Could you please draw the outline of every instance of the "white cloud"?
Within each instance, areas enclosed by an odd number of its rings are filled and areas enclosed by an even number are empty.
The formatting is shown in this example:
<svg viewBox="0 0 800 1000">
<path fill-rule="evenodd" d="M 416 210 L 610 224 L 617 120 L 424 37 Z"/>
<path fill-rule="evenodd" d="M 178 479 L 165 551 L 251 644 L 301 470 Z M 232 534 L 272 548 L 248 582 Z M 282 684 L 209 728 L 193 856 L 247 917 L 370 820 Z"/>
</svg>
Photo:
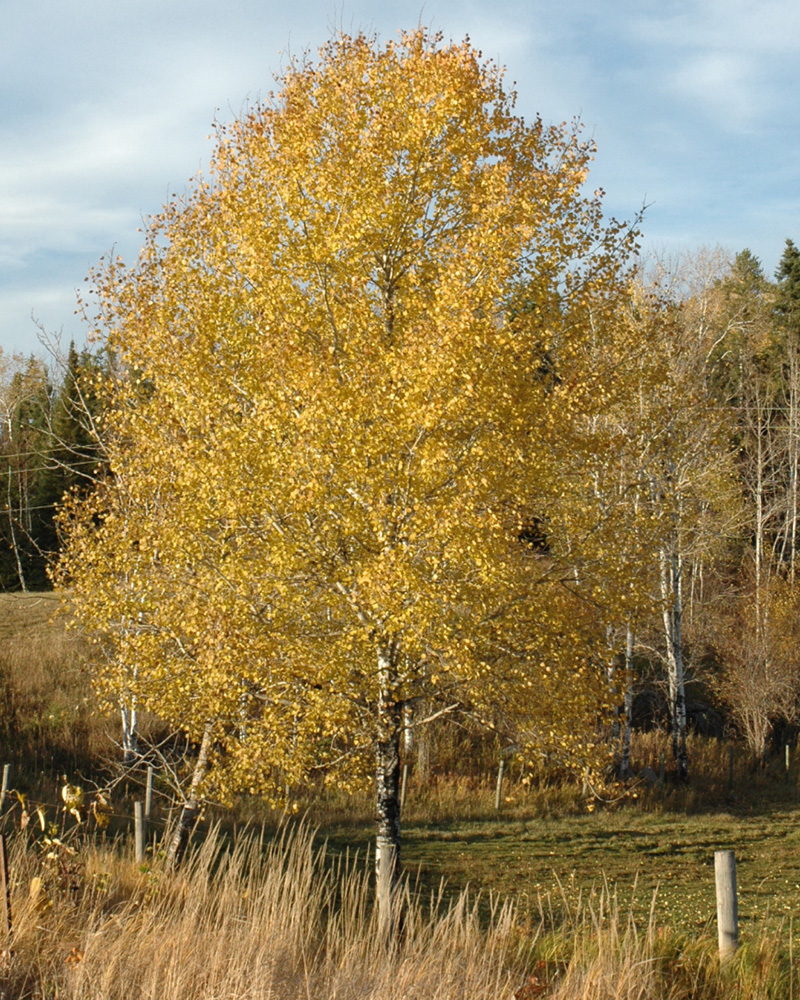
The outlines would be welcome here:
<svg viewBox="0 0 800 1000">
<path fill-rule="evenodd" d="M 793 0 L 685 0 L 644 8 L 631 6 L 629 20 L 621 22 L 631 42 L 641 47 L 649 57 L 642 69 L 642 80 L 651 73 L 650 87 L 666 96 L 680 100 L 682 113 L 698 112 L 716 121 L 720 128 L 743 132 L 779 114 L 781 92 L 794 85 L 797 57 L 800 53 L 800 6 Z"/>
<path fill-rule="evenodd" d="M 630 28 L 638 38 L 651 44 L 670 45 L 676 47 L 698 47 L 774 55 L 791 54 L 800 51 L 800 8 L 794 0 L 687 0 L 683 2 L 652 5 L 650 14 L 635 7 L 631 10 Z"/>
<path fill-rule="evenodd" d="M 671 89 L 690 103 L 695 103 L 728 127 L 749 126 L 757 117 L 763 97 L 759 78 L 752 60 L 743 58 L 735 53 L 711 50 L 690 54 L 673 72 L 670 83 Z"/>
</svg>

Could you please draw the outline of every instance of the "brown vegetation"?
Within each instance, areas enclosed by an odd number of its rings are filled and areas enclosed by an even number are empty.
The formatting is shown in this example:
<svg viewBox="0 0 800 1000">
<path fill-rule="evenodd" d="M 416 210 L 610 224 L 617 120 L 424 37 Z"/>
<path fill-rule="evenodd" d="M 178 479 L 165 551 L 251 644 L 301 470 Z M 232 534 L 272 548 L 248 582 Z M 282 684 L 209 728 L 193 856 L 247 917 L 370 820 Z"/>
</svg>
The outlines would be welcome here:
<svg viewBox="0 0 800 1000">
<path fill-rule="evenodd" d="M 658 927 L 653 913 L 639 924 L 606 889 L 567 909 L 556 923 L 543 911 L 538 919 L 523 918 L 512 904 L 490 903 L 488 920 L 480 899 L 464 891 L 445 903 L 441 895 L 429 898 L 404 891 L 404 936 L 390 948 L 380 942 L 368 876 L 349 857 L 334 858 L 314 846 L 311 829 L 301 824 L 263 848 L 257 837 L 241 837 L 230 851 L 213 835 L 179 874 L 167 875 L 159 858 L 138 868 L 127 853 L 111 847 L 55 844 L 42 856 L 24 836 L 16 837 L 12 851 L 14 937 L 0 964 L 0 990 L 5 997 L 122 1000 L 133 996 L 177 1000 L 276 1000 L 301 997 L 373 1000 L 470 998 L 476 1000 L 615 998 L 619 1000 L 713 1000 L 787 996 L 791 973 L 780 953 L 778 937 L 759 936 L 728 968 L 720 969 L 712 936 L 689 939 Z"/>
<path fill-rule="evenodd" d="M 619 784 L 620 798 L 589 817 L 582 788 L 543 763 L 532 772 L 510 757 L 500 817 L 493 810 L 498 745 L 442 721 L 427 752 L 435 770 L 412 775 L 406 812 L 412 869 L 420 865 L 421 880 L 404 892 L 405 935 L 388 953 L 376 936 L 368 864 L 346 847 L 362 848 L 370 824 L 369 798 L 322 790 L 298 791 L 298 805 L 332 833 L 329 846 L 303 826 L 275 840 L 279 817 L 251 798 L 225 817 L 229 828 L 246 818 L 267 825 L 267 841 L 215 834 L 197 837 L 189 862 L 178 875 L 168 875 L 158 848 L 141 867 L 133 862 L 131 842 L 88 832 L 57 811 L 53 778 L 82 760 L 97 777 L 116 727 L 93 708 L 79 645 L 51 621 L 58 597 L 4 596 L 2 686 L 15 713 L 4 750 L 18 754 L 14 786 L 38 787 L 47 829 L 31 807 L 27 830 L 19 832 L 22 809 L 15 798 L 2 827 L 9 839 L 14 941 L 0 943 L 0 992 L 9 998 L 158 996 L 160 1000 L 241 1000 L 245 998 L 469 998 L 492 1000 L 601 997 L 714 1000 L 788 996 L 787 928 L 774 920 L 751 925 L 735 965 L 720 971 L 712 925 L 694 932 L 664 923 L 664 899 L 648 913 L 648 899 L 622 903 L 612 886 L 631 859 L 610 816 L 624 809 L 656 840 L 660 813 L 673 826 L 687 812 L 695 814 L 687 836 L 709 829 L 702 813 L 714 804 L 749 809 L 758 802 L 794 800 L 795 782 L 778 773 L 752 771 L 752 758 L 740 747 L 735 751 L 734 794 L 729 786 L 729 742 L 689 739 L 694 769 L 691 785 L 655 786 Z M 596 891 L 565 886 L 563 892 L 510 903 L 462 889 L 464 882 L 508 889 L 506 850 L 518 827 L 517 853 L 556 829 L 578 835 L 578 819 L 608 841 L 608 849 L 591 859 Z M 647 765 L 657 772 L 669 735 L 659 730 L 633 736 L 632 762 L 636 771 Z M 466 870 L 455 863 L 453 829 L 474 822 L 480 840 Z M 123 832 L 130 804 L 116 791 L 116 828 Z M 439 873 L 456 883 L 437 890 Z M 516 893 L 533 885 L 516 877 Z M 602 886 L 602 870 L 608 871 L 611 889 Z"/>
</svg>

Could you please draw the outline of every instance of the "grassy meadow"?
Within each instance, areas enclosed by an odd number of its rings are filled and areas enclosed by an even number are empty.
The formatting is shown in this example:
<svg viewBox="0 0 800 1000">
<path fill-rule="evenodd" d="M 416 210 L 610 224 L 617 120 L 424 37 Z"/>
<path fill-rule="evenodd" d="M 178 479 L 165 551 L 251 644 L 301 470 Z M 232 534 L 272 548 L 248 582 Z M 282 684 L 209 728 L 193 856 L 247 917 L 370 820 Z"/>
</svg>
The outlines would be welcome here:
<svg viewBox="0 0 800 1000">
<path fill-rule="evenodd" d="M 2 821 L 8 844 L 13 938 L 0 943 L 0 998 L 152 997 L 167 1000 L 314 998 L 530 1000 L 534 997 L 661 1000 L 788 997 L 800 990 L 800 970 L 793 967 L 800 940 L 800 844 L 797 765 L 777 758 L 764 773 L 754 770 L 742 748 L 736 748 L 733 786 L 729 784 L 728 744 L 693 739 L 690 745 L 691 785 L 620 788 L 620 796 L 589 811 L 578 787 L 539 776 L 524 784 L 512 764 L 497 815 L 491 752 L 470 770 L 439 768 L 427 782 L 412 774 L 404 818 L 404 861 L 409 880 L 403 908 L 402 944 L 387 946 L 377 932 L 370 903 L 369 851 L 373 833 L 370 800 L 329 796 L 300 802 L 306 820 L 289 823 L 250 802 L 236 813 L 210 812 L 195 837 L 193 858 L 175 877 L 166 874 L 157 840 L 141 865 L 135 863 L 129 829 L 137 787 L 114 789 L 115 820 L 104 835 L 88 834 L 57 807 L 61 772 L 81 782 L 98 776 L 98 761 L 115 753 L 116 722 L 96 711 L 76 640 L 53 618 L 59 599 L 53 594 L 0 595 L 0 746 L 12 768 L 12 787 L 27 793 L 28 823 L 21 831 L 22 805 L 12 794 Z M 737 855 L 741 950 L 721 969 L 716 948 L 713 853 L 731 847 Z M 657 768 L 667 737 L 656 732 L 636 738 L 634 764 Z M 156 832 L 170 815 L 160 809 Z M 44 831 L 34 807 L 41 803 Z"/>
</svg>

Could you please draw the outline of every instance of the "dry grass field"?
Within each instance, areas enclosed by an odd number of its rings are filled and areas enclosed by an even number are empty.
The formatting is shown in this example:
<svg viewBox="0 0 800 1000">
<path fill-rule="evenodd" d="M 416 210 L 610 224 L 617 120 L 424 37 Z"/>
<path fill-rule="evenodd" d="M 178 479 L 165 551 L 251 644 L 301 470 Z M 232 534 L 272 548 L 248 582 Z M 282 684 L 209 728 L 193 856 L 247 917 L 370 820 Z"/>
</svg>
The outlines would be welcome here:
<svg viewBox="0 0 800 1000">
<path fill-rule="evenodd" d="M 106 720 L 97 716 L 84 666 L 79 639 L 66 632 L 63 622 L 56 617 L 61 602 L 54 593 L 0 594 L 0 744 L 5 752 L 3 763 L 11 763 L 18 778 L 22 775 L 29 786 L 39 779 L 48 779 L 64 771 L 74 771 L 88 767 L 95 756 L 110 751 Z"/>
<path fill-rule="evenodd" d="M 793 997 L 795 985 L 790 962 L 778 936 L 762 933 L 747 939 L 732 962 L 720 968 L 714 938 L 706 933 L 681 934 L 657 921 L 654 911 L 639 920 L 605 889 L 589 895 L 557 916 L 533 918 L 510 902 L 462 891 L 449 897 L 408 890 L 398 901 L 398 935 L 390 941 L 382 938 L 375 921 L 368 874 L 351 857 L 333 862 L 306 825 L 298 824 L 265 845 L 256 837 L 240 837 L 233 845 L 210 834 L 177 875 L 167 875 L 158 856 L 139 866 L 121 845 L 90 844 L 54 838 L 41 850 L 23 836 L 11 837 L 11 905 L 14 933 L 0 955 L 0 995 L 6 998 L 126 1000 L 131 997 L 165 1000 L 461 1000 L 530 1000 L 541 996 L 567 1000 L 729 1000 Z"/>
<path fill-rule="evenodd" d="M 85 781 L 114 750 L 114 725 L 94 707 L 79 643 L 54 618 L 57 596 L 0 594 L 0 749 L 14 769 L 12 785 L 30 795 L 27 826 L 21 831 L 22 805 L 12 796 L 1 823 L 9 845 L 12 937 L 0 942 L 0 997 L 190 1000 L 334 1000 L 461 1000 L 530 1000 L 538 996 L 572 1000 L 741 1000 L 794 997 L 800 982 L 792 961 L 800 946 L 800 826 L 797 822 L 797 769 L 776 761 L 767 773 L 754 772 L 744 754 L 737 753 L 733 789 L 728 782 L 728 746 L 693 740 L 694 776 L 690 787 L 638 788 L 625 799 L 588 811 L 577 787 L 540 779 L 524 786 L 512 769 L 500 815 L 495 814 L 493 777 L 485 759 L 479 772 L 439 774 L 426 783 L 413 777 L 404 822 L 404 858 L 410 882 L 403 899 L 403 933 L 393 944 L 380 940 L 372 913 L 369 847 L 373 832 L 369 799 L 304 798 L 307 820 L 288 829 L 252 800 L 231 814 L 208 814 L 217 829 L 199 828 L 191 861 L 176 876 L 166 873 L 157 841 L 141 865 L 134 864 L 128 828 L 132 805 L 119 788 L 115 794 L 113 832 L 98 833 L 90 823 L 77 824 L 56 807 L 59 775 Z M 737 851 L 742 945 L 734 961 L 721 969 L 716 953 L 712 852 L 731 846 Z M 656 764 L 665 737 L 652 733 L 635 744 L 638 764 Z M 259 836 L 240 833 L 246 821 Z M 41 823 L 32 803 L 43 802 Z"/>
</svg>

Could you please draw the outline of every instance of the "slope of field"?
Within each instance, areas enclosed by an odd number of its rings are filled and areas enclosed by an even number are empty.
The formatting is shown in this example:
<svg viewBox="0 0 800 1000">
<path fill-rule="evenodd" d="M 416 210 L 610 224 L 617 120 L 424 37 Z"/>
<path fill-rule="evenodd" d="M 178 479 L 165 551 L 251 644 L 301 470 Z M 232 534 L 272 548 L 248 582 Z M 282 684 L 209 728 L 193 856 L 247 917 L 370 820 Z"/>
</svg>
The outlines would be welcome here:
<svg viewBox="0 0 800 1000">
<path fill-rule="evenodd" d="M 691 815 L 645 812 L 634 807 L 612 813 L 549 819 L 455 823 L 444 829 L 432 825 L 406 829 L 406 863 L 420 866 L 427 881 L 434 881 L 437 875 L 449 879 L 455 887 L 469 884 L 516 898 L 532 914 L 553 909 L 563 914 L 607 886 L 617 894 L 620 906 L 646 922 L 654 896 L 656 922 L 688 933 L 715 932 L 716 911 L 714 873 L 714 851 L 733 848 L 737 861 L 740 924 L 744 938 L 767 926 L 776 929 L 800 912 L 800 824 L 795 806 L 758 812 L 711 812 Z"/>
<path fill-rule="evenodd" d="M 14 786 L 28 791 L 64 772 L 90 768 L 95 757 L 108 753 L 111 748 L 106 720 L 97 712 L 85 669 L 85 651 L 79 637 L 66 631 L 64 618 L 59 615 L 62 597 L 54 592 L 0 594 L 0 748 L 3 758 L 0 763 L 12 763 Z"/>
<path fill-rule="evenodd" d="M 0 593 L 0 643 L 50 638 L 54 641 L 61 641 L 64 630 L 63 622 L 52 621 L 58 610 L 61 602 L 61 596 L 53 592 L 18 593 Z"/>
</svg>

